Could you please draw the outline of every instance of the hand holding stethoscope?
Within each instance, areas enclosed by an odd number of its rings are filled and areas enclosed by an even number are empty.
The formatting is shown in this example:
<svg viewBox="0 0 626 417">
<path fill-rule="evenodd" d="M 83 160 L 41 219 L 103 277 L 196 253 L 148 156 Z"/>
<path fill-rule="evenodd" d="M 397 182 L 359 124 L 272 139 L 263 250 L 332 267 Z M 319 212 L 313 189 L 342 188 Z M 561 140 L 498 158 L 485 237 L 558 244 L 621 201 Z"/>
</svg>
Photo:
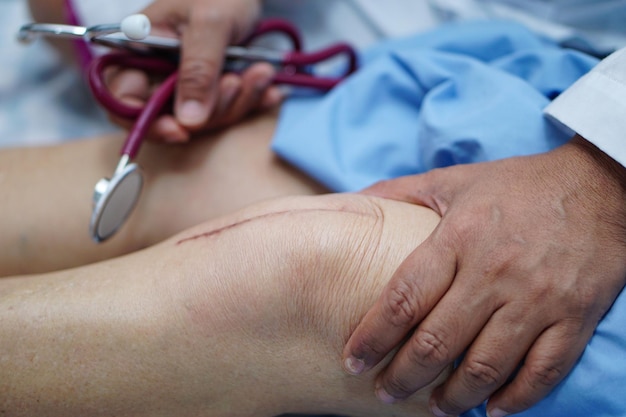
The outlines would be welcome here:
<svg viewBox="0 0 626 417">
<path fill-rule="evenodd" d="M 97 242 L 102 242 L 115 234 L 129 216 L 137 202 L 143 186 L 143 177 L 139 166 L 133 161 L 151 124 L 168 106 L 173 96 L 177 80 L 177 67 L 180 50 L 179 39 L 150 36 L 150 22 L 145 15 L 131 15 L 119 24 L 101 25 L 89 27 L 49 24 L 28 24 L 21 27 L 18 38 L 27 41 L 38 35 L 77 39 L 122 50 L 121 52 L 104 55 L 95 59 L 89 69 L 88 78 L 92 92 L 101 104 L 114 115 L 135 121 L 122 148 L 120 160 L 111 179 L 103 178 L 95 185 L 90 231 L 92 238 Z M 272 82 L 327 91 L 336 85 L 357 68 L 357 59 L 354 50 L 348 45 L 341 43 L 313 53 L 302 52 L 302 43 L 299 33 L 290 23 L 280 20 L 269 20 L 261 22 L 254 32 L 242 45 L 227 47 L 225 57 L 225 71 L 239 71 L 254 62 L 268 62 L 278 70 Z M 114 67 L 139 69 L 152 74 L 163 76 L 165 80 L 150 97 L 143 108 L 132 107 L 116 99 L 107 88 L 104 77 L 106 68 Z M 254 39 L 269 33 L 279 33 L 290 42 L 292 50 L 285 52 L 248 46 Z M 336 77 L 323 77 L 315 75 L 313 66 L 337 56 L 345 56 L 348 62 L 344 73 Z"/>
</svg>

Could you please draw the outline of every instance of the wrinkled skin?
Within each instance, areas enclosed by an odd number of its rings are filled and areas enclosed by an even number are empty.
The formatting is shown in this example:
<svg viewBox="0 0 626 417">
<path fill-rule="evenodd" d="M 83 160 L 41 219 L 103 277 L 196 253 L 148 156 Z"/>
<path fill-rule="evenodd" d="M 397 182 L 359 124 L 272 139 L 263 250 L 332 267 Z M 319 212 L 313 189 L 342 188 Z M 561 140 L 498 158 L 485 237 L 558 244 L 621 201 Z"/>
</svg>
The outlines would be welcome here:
<svg viewBox="0 0 626 417">
<path fill-rule="evenodd" d="M 565 377 L 581 354 L 599 321 L 625 286 L 626 277 L 626 170 L 584 139 L 577 137 L 560 148 L 546 154 L 471 165 L 457 166 L 376 184 L 365 193 L 429 206 L 442 216 L 442 221 L 430 238 L 410 255 L 396 272 L 381 296 L 353 333 L 344 350 L 344 366 L 349 373 L 357 374 L 367 371 L 392 349 L 401 346 L 393 361 L 379 376 L 376 390 L 381 401 L 390 402 L 406 398 L 435 378 L 443 368 L 465 352 L 464 358 L 449 380 L 435 391 L 431 399 L 431 411 L 438 416 L 459 414 L 489 399 L 488 410 L 491 417 L 497 417 L 522 411 L 542 399 Z"/>
</svg>

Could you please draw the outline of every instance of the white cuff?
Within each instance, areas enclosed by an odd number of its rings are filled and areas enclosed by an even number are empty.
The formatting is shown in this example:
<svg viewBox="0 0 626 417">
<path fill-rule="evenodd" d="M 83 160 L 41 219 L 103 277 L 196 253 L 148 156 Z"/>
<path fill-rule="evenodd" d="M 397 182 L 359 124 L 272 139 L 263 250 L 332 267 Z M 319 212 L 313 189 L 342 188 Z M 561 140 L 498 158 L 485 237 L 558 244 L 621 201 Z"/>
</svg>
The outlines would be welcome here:
<svg viewBox="0 0 626 417">
<path fill-rule="evenodd" d="M 622 50 L 610 57 L 564 92 L 545 109 L 545 114 L 585 138 L 621 164 L 626 167 L 626 82 L 612 75 L 620 69 L 623 75 L 619 78 L 626 76 L 626 52 Z"/>
</svg>

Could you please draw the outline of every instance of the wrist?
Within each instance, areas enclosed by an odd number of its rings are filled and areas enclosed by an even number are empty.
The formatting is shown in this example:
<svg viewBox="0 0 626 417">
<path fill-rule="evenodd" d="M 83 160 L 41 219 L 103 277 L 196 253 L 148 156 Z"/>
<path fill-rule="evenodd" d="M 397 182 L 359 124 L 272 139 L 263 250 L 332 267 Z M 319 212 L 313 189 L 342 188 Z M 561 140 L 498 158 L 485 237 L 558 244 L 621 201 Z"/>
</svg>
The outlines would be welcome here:
<svg viewBox="0 0 626 417">
<path fill-rule="evenodd" d="M 565 158 L 559 166 L 564 168 L 564 182 L 574 189 L 573 194 L 577 202 L 587 208 L 587 214 L 596 217 L 599 222 L 604 222 L 608 227 L 613 228 L 621 242 L 626 242 L 626 168 L 581 136 L 577 135 L 571 141 L 556 152 L 563 154 Z"/>
<path fill-rule="evenodd" d="M 578 135 L 571 140 L 571 144 L 579 149 L 583 153 L 592 160 L 602 173 L 610 180 L 614 181 L 615 185 L 622 190 L 622 193 L 626 193 L 626 167 L 623 166 L 593 144 L 582 137 Z"/>
</svg>

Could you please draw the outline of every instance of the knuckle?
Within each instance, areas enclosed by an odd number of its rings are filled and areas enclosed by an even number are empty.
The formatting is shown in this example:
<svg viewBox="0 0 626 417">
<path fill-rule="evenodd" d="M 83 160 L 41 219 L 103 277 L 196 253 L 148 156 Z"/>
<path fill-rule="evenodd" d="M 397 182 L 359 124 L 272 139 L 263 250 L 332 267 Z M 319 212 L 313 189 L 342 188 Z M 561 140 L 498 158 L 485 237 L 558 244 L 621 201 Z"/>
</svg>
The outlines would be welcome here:
<svg viewBox="0 0 626 417">
<path fill-rule="evenodd" d="M 498 387 L 504 383 L 506 378 L 503 372 L 495 366 L 486 361 L 481 358 L 468 358 L 466 365 L 464 367 L 463 372 L 466 377 L 466 382 L 469 389 L 473 391 L 482 391 L 486 389 Z"/>
<path fill-rule="evenodd" d="M 372 334 L 368 334 L 367 336 L 360 341 L 358 352 L 367 354 L 364 356 L 380 357 L 387 353 L 389 349 L 385 347 L 381 340 Z"/>
<path fill-rule="evenodd" d="M 477 238 L 477 237 L 481 236 L 477 228 L 476 216 L 474 217 L 468 213 L 456 213 L 456 218 L 451 222 L 447 224 L 446 230 L 446 239 L 449 246 L 454 247 L 467 247 L 473 245 Z"/>
<path fill-rule="evenodd" d="M 563 371 L 557 366 L 550 365 L 543 363 L 529 364 L 529 375 L 531 388 L 542 389 L 556 385 L 563 377 Z"/>
<path fill-rule="evenodd" d="M 523 395 L 521 396 L 517 396 L 515 399 L 515 409 L 519 412 L 526 410 L 533 406 L 533 405 L 537 403 L 537 399 L 534 398 L 530 396 Z"/>
<path fill-rule="evenodd" d="M 456 392 L 444 388 L 442 395 L 438 403 L 439 407 L 443 410 L 447 410 L 448 414 L 452 414 L 456 415 L 464 412 L 468 410 L 471 406 L 467 404 L 464 404 L 463 400 L 459 397 Z"/>
<path fill-rule="evenodd" d="M 189 58 L 184 61 L 181 68 L 179 81 L 182 88 L 186 89 L 186 93 L 199 96 L 205 94 L 212 86 L 219 70 L 217 63 L 209 59 L 203 59 L 193 57 L 195 58 Z"/>
<path fill-rule="evenodd" d="M 596 292 L 589 288 L 573 286 L 572 287 L 571 291 L 567 291 L 564 295 L 569 300 L 574 300 L 573 312 L 577 314 L 578 317 L 588 317 L 598 321 L 604 312 L 600 306 L 601 304 L 600 298 Z"/>
<path fill-rule="evenodd" d="M 407 351 L 409 360 L 413 363 L 418 363 L 433 366 L 437 365 L 440 366 L 450 362 L 450 350 L 448 345 L 441 336 L 434 332 L 423 329 L 418 329 L 415 334 L 410 340 Z"/>
<path fill-rule="evenodd" d="M 386 307 L 383 311 L 383 315 L 392 326 L 401 328 L 414 326 L 418 316 L 417 311 L 419 310 L 415 287 L 408 285 L 405 281 L 401 281 L 391 287 L 388 298 L 388 303 L 385 304 Z"/>
<path fill-rule="evenodd" d="M 397 375 L 391 375 L 385 383 L 385 390 L 395 398 L 398 399 L 402 399 L 407 397 L 414 393 L 417 390 L 411 386 L 413 385 L 406 379 Z"/>
</svg>

